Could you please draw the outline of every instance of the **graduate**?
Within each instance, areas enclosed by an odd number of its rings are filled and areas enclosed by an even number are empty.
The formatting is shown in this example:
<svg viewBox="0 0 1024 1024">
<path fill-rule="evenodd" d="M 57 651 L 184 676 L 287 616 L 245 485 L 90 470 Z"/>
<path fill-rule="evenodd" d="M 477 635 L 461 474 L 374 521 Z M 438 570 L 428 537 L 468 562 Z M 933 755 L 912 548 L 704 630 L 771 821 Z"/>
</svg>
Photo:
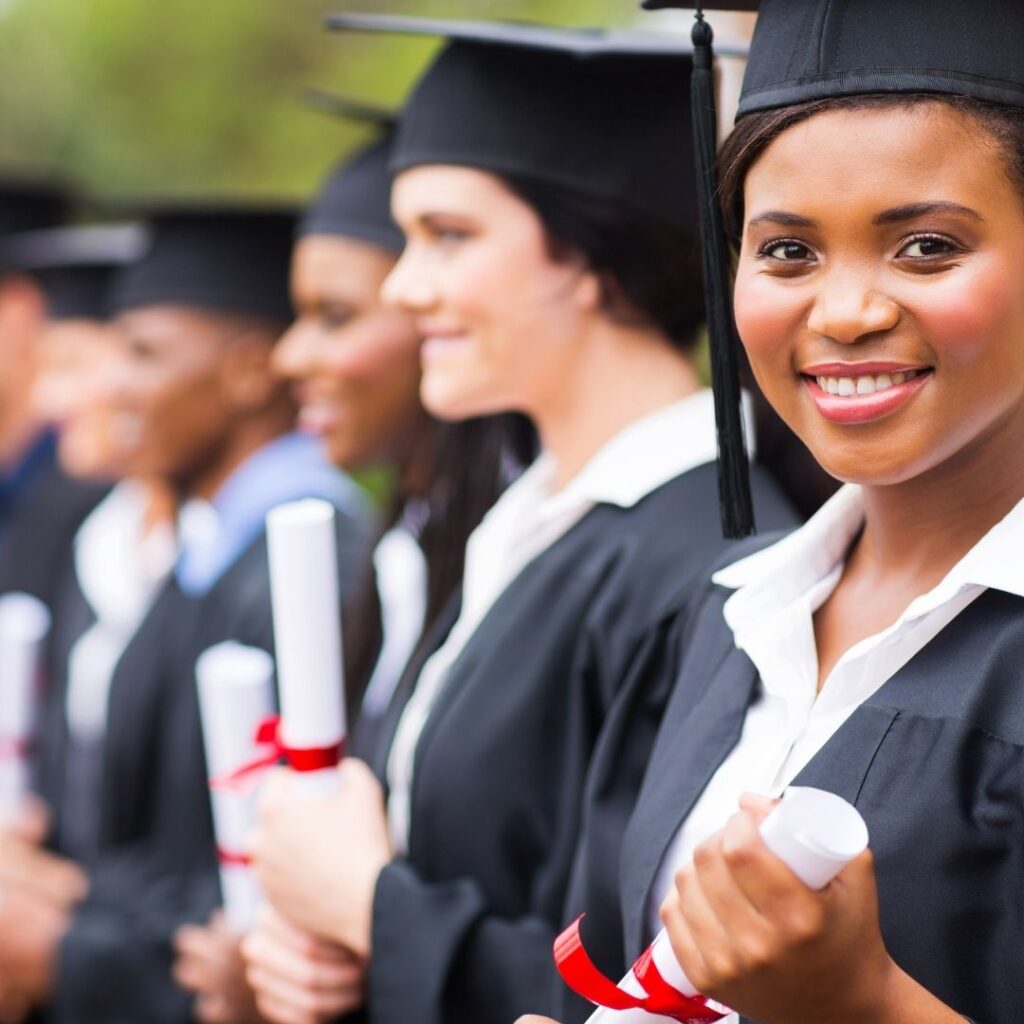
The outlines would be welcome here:
<svg viewBox="0 0 1024 1024">
<path fill-rule="evenodd" d="M 664 921 L 677 959 L 698 990 L 737 1010 L 726 1021 L 935 1024 L 1017 1022 L 1024 997 L 1024 903 L 1022 899 L 1024 706 L 1020 698 L 1024 647 L 1024 137 L 1024 7 L 1004 0 L 829 4 L 821 0 L 762 0 L 736 128 L 720 156 L 721 202 L 738 244 L 734 318 L 755 374 L 770 402 L 843 488 L 807 525 L 779 542 L 755 541 L 724 558 L 691 625 L 659 739 L 624 836 L 620 870 L 609 877 L 583 856 L 567 916 L 588 911 L 590 953 L 620 933 L 625 957 L 601 965 L 617 980 Z M 774 799 L 789 785 L 820 787 L 852 801 L 867 821 L 871 847 L 821 893 L 810 892 L 763 844 L 756 829 Z M 607 792 L 591 806 L 593 828 L 582 846 L 595 849 L 615 799 Z M 591 1009 L 576 1003 L 560 1019 L 583 1020 Z"/>
<path fill-rule="evenodd" d="M 202 206 L 154 216 L 149 248 L 119 275 L 114 290 L 117 355 L 105 365 L 106 393 L 125 476 L 166 482 L 178 506 L 176 550 L 161 583 L 146 574 L 146 551 L 121 519 L 89 522 L 54 609 L 53 677 L 45 705 L 37 762 L 37 786 L 52 815 L 51 849 L 81 865 L 90 886 L 84 903 L 58 914 L 26 892 L 4 900 L 0 976 L 20 984 L 27 1004 L 44 1008 L 47 1019 L 75 1021 L 188 1020 L 188 997 L 171 978 L 171 938 L 180 922 L 206 919 L 219 897 L 194 676 L 196 656 L 225 638 L 270 649 L 272 641 L 263 521 L 274 504 L 307 496 L 329 499 L 338 507 L 341 579 L 349 582 L 364 536 L 365 504 L 356 486 L 322 460 L 315 442 L 292 433 L 294 405 L 270 369 L 274 343 L 290 318 L 286 276 L 295 221 L 286 211 Z M 125 547 L 118 560 L 97 559 L 112 541 Z M 138 623 L 126 631 L 124 615 Z"/>
<path fill-rule="evenodd" d="M 261 1010 L 277 1022 L 325 1019 L 325 990 L 334 994 L 331 1011 L 365 1005 L 374 1022 L 509 1021 L 552 982 L 550 946 L 560 919 L 586 773 L 601 725 L 621 701 L 656 706 L 658 694 L 630 690 L 634 668 L 656 653 L 665 609 L 684 603 L 721 543 L 717 519 L 714 420 L 710 392 L 701 388 L 692 356 L 701 316 L 694 201 L 684 184 L 692 165 L 686 140 L 688 57 L 673 43 L 594 33 L 345 15 L 337 26 L 440 33 L 451 40 L 416 87 L 403 112 L 394 148 L 392 206 L 408 244 L 384 287 L 385 298 L 414 317 L 421 340 L 423 405 L 449 420 L 515 410 L 530 416 L 545 453 L 510 487 L 469 538 L 460 617 L 389 722 L 373 760 L 384 786 L 361 761 L 346 761 L 337 799 L 311 808 L 293 796 L 286 774 L 267 787 L 261 828 L 251 844 L 255 868 L 273 907 L 295 926 L 348 950 L 366 974 L 327 969 L 300 943 L 272 962 L 259 931 L 246 943 Z M 769 477 L 757 470 L 753 487 L 765 526 L 791 524 L 795 517 Z"/>
<path fill-rule="evenodd" d="M 102 489 L 77 485 L 58 469 L 56 455 L 56 441 L 49 416 L 38 400 L 37 387 L 52 361 L 50 335 L 93 314 L 102 292 L 94 269 L 113 258 L 100 241 L 76 252 L 61 229 L 52 229 L 66 214 L 66 198 L 54 190 L 9 186 L 0 187 L 0 593 L 22 591 L 48 602 L 75 529 L 102 494 Z"/>
<path fill-rule="evenodd" d="M 303 216 L 292 260 L 292 296 L 297 318 L 274 350 L 275 369 L 291 383 L 299 408 L 299 428 L 320 439 L 331 462 L 347 470 L 389 467 L 396 479 L 373 552 L 343 613 L 353 750 L 367 749 L 407 666 L 418 648 L 431 648 L 452 622 L 467 536 L 497 497 L 517 463 L 511 425 L 499 417 L 459 424 L 442 424 L 425 412 L 419 398 L 420 368 L 418 336 L 411 316 L 382 304 L 379 289 L 403 249 L 404 239 L 390 215 L 390 125 L 384 124 L 381 138 L 341 162 Z M 238 942 L 219 917 L 206 927 L 187 925 L 177 936 L 176 978 L 197 995 L 194 1013 L 198 1021 L 239 1022 L 254 1018 L 253 997 L 244 977 Z M 322 944 L 320 954 L 345 970 L 350 957 Z M 290 934 L 286 920 L 267 920 L 275 935 Z"/>
</svg>

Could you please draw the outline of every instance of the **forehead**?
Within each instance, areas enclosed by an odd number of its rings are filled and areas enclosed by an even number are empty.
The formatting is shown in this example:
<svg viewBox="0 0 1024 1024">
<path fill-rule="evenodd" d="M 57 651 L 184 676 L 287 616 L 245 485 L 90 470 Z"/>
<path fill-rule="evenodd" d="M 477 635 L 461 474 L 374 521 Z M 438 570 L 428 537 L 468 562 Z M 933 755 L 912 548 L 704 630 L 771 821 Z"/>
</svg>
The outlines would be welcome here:
<svg viewBox="0 0 1024 1024">
<path fill-rule="evenodd" d="M 1019 197 L 1009 178 L 1004 156 L 994 138 L 976 118 L 938 102 L 911 105 L 822 112 L 787 129 L 767 147 L 749 171 L 743 188 L 747 218 L 767 209 L 782 209 L 818 219 L 855 206 L 871 206 L 875 211 L 926 200 L 952 200 L 976 208 L 1011 203 L 1020 206 Z"/>
<path fill-rule="evenodd" d="M 486 205 L 498 203 L 512 205 L 519 201 L 497 175 L 477 168 L 445 164 L 417 166 L 402 172 L 396 177 L 392 192 L 392 207 L 397 220 L 407 219 L 442 210 L 471 213 Z"/>
</svg>

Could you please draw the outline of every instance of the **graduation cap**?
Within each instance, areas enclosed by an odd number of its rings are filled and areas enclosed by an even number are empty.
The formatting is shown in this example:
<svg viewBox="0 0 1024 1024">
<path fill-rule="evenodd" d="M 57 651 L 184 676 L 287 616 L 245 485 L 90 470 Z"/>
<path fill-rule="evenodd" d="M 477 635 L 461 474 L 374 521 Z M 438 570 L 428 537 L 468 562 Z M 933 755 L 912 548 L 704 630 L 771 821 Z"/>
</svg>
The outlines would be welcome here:
<svg viewBox="0 0 1024 1024">
<path fill-rule="evenodd" d="M 355 238 L 397 253 L 404 248 L 404 236 L 392 218 L 390 210 L 391 173 L 389 165 L 398 112 L 387 108 L 316 89 L 306 89 L 303 94 L 310 105 L 331 116 L 365 123 L 376 129 L 381 136 L 344 159 L 331 173 L 301 218 L 298 235 L 329 235 Z"/>
<path fill-rule="evenodd" d="M 118 273 L 113 290 L 112 304 L 115 314 L 143 306 L 168 304 L 208 309 L 220 312 L 253 314 L 288 322 L 292 315 L 288 292 L 290 259 L 296 224 L 295 212 L 291 209 L 204 203 L 153 210 L 148 217 L 149 241 L 141 256 Z"/>
<path fill-rule="evenodd" d="M 46 297 L 48 317 L 52 320 L 85 319 L 103 320 L 109 316 L 111 291 L 115 276 L 119 269 L 139 256 L 145 244 L 146 236 L 143 227 L 135 224 L 51 228 L 11 235 L 0 241 L 0 269 L 29 274 L 38 282 Z"/>
<path fill-rule="evenodd" d="M 390 166 L 396 174 L 423 163 L 459 165 L 559 186 L 679 225 L 696 224 L 687 94 L 691 47 L 687 39 L 668 34 L 590 29 L 564 29 L 516 23 L 468 21 L 347 13 L 330 15 L 326 22 L 332 29 L 441 37 L 448 42 L 412 91 L 400 119 Z"/>
<path fill-rule="evenodd" d="M 12 180 L 0 180 L 0 235 L 56 226 L 66 221 L 69 204 L 66 194 L 60 188 Z"/>
</svg>

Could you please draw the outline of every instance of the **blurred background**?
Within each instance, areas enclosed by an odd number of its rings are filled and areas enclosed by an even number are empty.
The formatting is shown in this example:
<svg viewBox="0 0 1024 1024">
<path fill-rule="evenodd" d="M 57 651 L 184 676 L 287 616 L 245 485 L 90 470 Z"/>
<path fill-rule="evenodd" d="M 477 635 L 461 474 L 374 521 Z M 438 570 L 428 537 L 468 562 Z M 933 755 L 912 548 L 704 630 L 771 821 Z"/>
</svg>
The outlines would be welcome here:
<svg viewBox="0 0 1024 1024">
<path fill-rule="evenodd" d="M 435 44 L 425 41 L 331 34 L 321 29 L 322 14 L 331 9 L 446 17 L 501 18 L 590 26 L 637 25 L 648 29 L 689 32 L 690 17 L 683 12 L 643 15 L 634 0 L 386 0 L 131 0 L 0 0 L 0 174 L 65 182 L 101 200 L 227 194 L 256 198 L 299 199 L 306 197 L 338 156 L 360 139 L 360 128 L 312 108 L 302 95 L 305 88 L 316 87 L 376 103 L 396 105 Z M 722 26 L 742 36 L 744 22 Z"/>
</svg>

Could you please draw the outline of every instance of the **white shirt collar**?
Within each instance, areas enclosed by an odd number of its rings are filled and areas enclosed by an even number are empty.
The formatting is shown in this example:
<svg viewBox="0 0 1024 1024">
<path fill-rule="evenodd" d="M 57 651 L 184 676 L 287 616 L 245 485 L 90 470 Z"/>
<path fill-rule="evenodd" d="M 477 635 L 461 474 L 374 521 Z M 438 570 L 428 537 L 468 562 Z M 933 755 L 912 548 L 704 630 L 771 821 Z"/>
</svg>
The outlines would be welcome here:
<svg viewBox="0 0 1024 1024">
<path fill-rule="evenodd" d="M 766 611 L 785 605 L 813 592 L 840 567 L 865 518 L 862 488 L 849 484 L 838 491 L 809 522 L 775 544 L 719 571 L 713 578 L 714 583 L 738 591 L 727 601 L 725 612 L 728 623 L 737 631 Z M 991 588 L 1024 598 L 1024 499 L 978 541 L 934 589 L 914 600 L 901 617 L 903 621 L 919 618 L 968 587 Z M 831 592 L 831 586 L 816 596 L 818 604 Z"/>
</svg>

